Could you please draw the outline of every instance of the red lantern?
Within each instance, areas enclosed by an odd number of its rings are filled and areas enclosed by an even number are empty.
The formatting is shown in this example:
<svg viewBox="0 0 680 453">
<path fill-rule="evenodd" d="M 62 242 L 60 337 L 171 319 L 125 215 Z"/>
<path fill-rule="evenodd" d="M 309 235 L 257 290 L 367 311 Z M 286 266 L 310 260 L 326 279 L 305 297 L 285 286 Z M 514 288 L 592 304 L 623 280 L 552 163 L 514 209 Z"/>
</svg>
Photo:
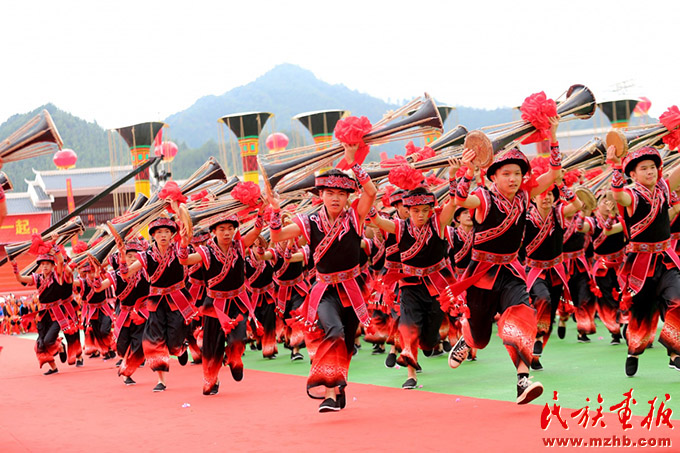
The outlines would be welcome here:
<svg viewBox="0 0 680 453">
<path fill-rule="evenodd" d="M 77 161 L 77 154 L 71 149 L 61 149 L 63 150 L 56 152 L 53 158 L 53 161 L 57 167 L 62 170 L 70 169 L 74 167 Z"/>
<path fill-rule="evenodd" d="M 164 141 L 161 145 L 154 148 L 154 154 L 157 156 L 161 156 L 164 162 L 172 162 L 178 152 L 178 147 L 174 142 L 170 141 Z"/>
<path fill-rule="evenodd" d="M 266 145 L 270 152 L 276 152 L 285 149 L 289 142 L 289 138 L 284 134 L 279 132 L 276 132 L 269 135 L 266 140 Z"/>
</svg>

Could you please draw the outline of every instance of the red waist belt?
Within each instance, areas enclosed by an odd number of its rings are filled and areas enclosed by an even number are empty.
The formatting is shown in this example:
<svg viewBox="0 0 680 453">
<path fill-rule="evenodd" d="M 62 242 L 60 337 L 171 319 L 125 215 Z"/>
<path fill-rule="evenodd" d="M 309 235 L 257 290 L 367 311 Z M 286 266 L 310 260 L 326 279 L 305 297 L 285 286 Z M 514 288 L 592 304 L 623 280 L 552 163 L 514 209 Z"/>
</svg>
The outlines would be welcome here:
<svg viewBox="0 0 680 453">
<path fill-rule="evenodd" d="M 183 292 L 181 291 L 185 286 L 185 282 L 181 281 L 176 284 L 169 287 L 159 287 L 151 286 L 149 292 L 149 296 L 168 296 L 172 303 L 169 304 L 172 310 L 174 304 L 177 309 L 179 310 L 186 322 L 191 321 L 198 313 L 191 300 L 187 299 Z"/>
<path fill-rule="evenodd" d="M 657 253 L 665 251 L 670 247 L 671 243 L 671 238 L 661 242 L 652 243 L 636 242 L 630 242 L 626 247 L 626 252 L 645 253 Z"/>
<path fill-rule="evenodd" d="M 495 265 L 507 267 L 514 275 L 526 282 L 527 278 L 525 269 L 521 265 L 517 259 L 518 255 L 516 252 L 511 254 L 497 254 L 473 249 L 471 257 L 471 265 L 477 262 L 476 266 L 472 272 L 469 266 L 462 279 L 450 287 L 454 296 L 456 296 L 471 286 L 475 286 L 481 289 L 492 289 L 498 272 L 491 278 L 482 280 L 485 276 Z"/>
<path fill-rule="evenodd" d="M 235 320 L 229 318 L 228 314 L 230 305 L 232 300 L 239 301 L 248 312 L 251 318 L 255 320 L 254 308 L 255 308 L 248 297 L 245 284 L 244 284 L 239 288 L 234 290 L 224 291 L 219 291 L 208 288 L 207 291 L 207 296 L 213 299 L 213 305 L 216 317 L 217 317 L 225 333 L 227 334 L 233 329 Z"/>
<path fill-rule="evenodd" d="M 330 274 L 323 274 L 316 271 L 317 281 L 310 293 L 307 316 L 307 323 L 312 323 L 316 322 L 318 306 L 323 295 L 329 285 L 339 286 L 338 290 L 340 298 L 344 297 L 340 293 L 342 287 L 360 322 L 366 326 L 370 323 L 370 319 L 361 289 L 358 284 L 356 278 L 362 273 L 359 264 L 351 269 Z"/>
<path fill-rule="evenodd" d="M 277 305 L 277 310 L 282 316 L 285 312 L 285 308 L 286 302 L 290 299 L 293 288 L 304 298 L 308 295 L 309 289 L 305 281 L 303 273 L 293 280 L 275 280 L 279 286 L 276 299 Z"/>
<path fill-rule="evenodd" d="M 549 269 L 556 266 L 561 263 L 562 263 L 563 259 L 562 254 L 554 259 L 545 261 L 540 260 L 536 260 L 528 258 L 526 260 L 526 265 L 529 267 L 539 269 Z"/>
<path fill-rule="evenodd" d="M 671 240 L 667 240 L 654 243 L 632 242 L 626 246 L 626 253 L 637 253 L 629 269 L 627 284 L 629 289 L 636 293 L 640 291 L 647 277 L 653 257 L 661 253 L 666 253 L 676 266 L 680 267 L 680 261 L 674 249 L 670 248 Z"/>
</svg>

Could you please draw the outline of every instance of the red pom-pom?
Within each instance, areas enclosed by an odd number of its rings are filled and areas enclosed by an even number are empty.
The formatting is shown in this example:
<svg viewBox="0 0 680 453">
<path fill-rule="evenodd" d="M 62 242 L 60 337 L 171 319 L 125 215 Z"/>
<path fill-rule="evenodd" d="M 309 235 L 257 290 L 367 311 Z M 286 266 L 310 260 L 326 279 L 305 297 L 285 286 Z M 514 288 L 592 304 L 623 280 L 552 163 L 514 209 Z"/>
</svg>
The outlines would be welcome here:
<svg viewBox="0 0 680 453">
<path fill-rule="evenodd" d="M 397 167 L 404 164 L 408 164 L 408 160 L 404 156 L 400 155 L 395 155 L 395 157 L 390 159 L 391 158 L 383 158 L 380 163 L 380 168 L 390 168 Z"/>
<path fill-rule="evenodd" d="M 549 118 L 557 115 L 555 100 L 548 99 L 544 92 L 539 92 L 531 95 L 525 99 L 521 107 L 521 116 L 522 120 L 531 123 L 537 130 L 523 140 L 521 144 L 527 144 L 542 141 L 550 138 L 550 125 Z"/>
<path fill-rule="evenodd" d="M 28 251 L 31 255 L 40 255 L 49 253 L 52 249 L 53 243 L 49 241 L 45 242 L 42 238 L 40 234 L 34 232 L 31 239 L 32 243 Z"/>
<path fill-rule="evenodd" d="M 197 193 L 191 195 L 191 197 L 190 197 L 192 201 L 201 201 L 208 197 L 208 191 L 204 189 L 204 190 L 201 191 Z"/>
<path fill-rule="evenodd" d="M 253 207 L 259 203 L 261 194 L 259 186 L 251 181 L 238 183 L 231 192 L 231 196 L 235 199 L 248 206 Z"/>
<path fill-rule="evenodd" d="M 461 178 L 465 175 L 467 171 L 467 167 L 463 166 L 456 171 L 455 178 L 457 179 Z"/>
<path fill-rule="evenodd" d="M 435 152 L 430 147 L 426 146 L 422 148 L 416 147 L 411 140 L 406 146 L 406 156 L 415 155 L 414 157 L 416 162 L 424 160 L 435 156 Z"/>
<path fill-rule="evenodd" d="M 390 200 L 391 195 L 394 193 L 395 189 L 393 186 L 386 186 L 384 194 L 381 199 L 383 206 L 388 207 L 392 206 L 391 205 Z"/>
<path fill-rule="evenodd" d="M 172 181 L 168 181 L 163 188 L 158 194 L 160 199 L 177 201 L 179 204 L 187 202 L 187 197 L 182 194 L 180 189 L 176 182 Z M 174 213 L 174 210 L 168 206 L 167 209 L 169 212 Z"/>
<path fill-rule="evenodd" d="M 530 161 L 531 167 L 531 171 L 535 173 L 536 177 L 548 172 L 550 170 L 549 163 L 549 159 L 546 157 L 535 157 Z"/>
<path fill-rule="evenodd" d="M 564 176 L 563 179 L 564 184 L 568 187 L 572 186 L 580 180 L 581 172 L 577 169 L 576 169 L 568 171 Z"/>
<path fill-rule="evenodd" d="M 599 167 L 598 167 L 586 171 L 584 175 L 585 179 L 590 180 L 591 180 L 603 173 L 603 169 Z"/>
<path fill-rule="evenodd" d="M 72 250 L 74 254 L 78 254 L 82 253 L 87 250 L 88 250 L 88 245 L 84 241 L 80 241 L 73 245 Z"/>
<path fill-rule="evenodd" d="M 536 173 L 533 170 L 525 175 L 522 183 L 519 189 L 524 191 L 531 192 L 534 188 L 538 186 L 537 177 Z"/>
<path fill-rule="evenodd" d="M 363 137 L 371 131 L 372 127 L 371 123 L 365 116 L 359 117 L 352 116 L 339 120 L 336 124 L 334 132 L 335 136 L 340 142 L 348 144 L 364 144 Z"/>
<path fill-rule="evenodd" d="M 405 190 L 412 190 L 420 185 L 424 178 L 422 172 L 407 165 L 401 165 L 398 167 L 394 168 L 390 171 L 388 179 L 392 184 Z"/>
<path fill-rule="evenodd" d="M 440 178 L 438 178 L 435 174 L 431 174 L 425 178 L 425 181 L 428 186 L 438 186 L 444 183 L 446 181 Z"/>
<path fill-rule="evenodd" d="M 660 116 L 660 122 L 671 132 L 662 138 L 663 142 L 668 145 L 670 150 L 677 150 L 680 146 L 680 128 L 677 127 L 680 125 L 680 109 L 676 106 L 672 106 Z"/>
</svg>

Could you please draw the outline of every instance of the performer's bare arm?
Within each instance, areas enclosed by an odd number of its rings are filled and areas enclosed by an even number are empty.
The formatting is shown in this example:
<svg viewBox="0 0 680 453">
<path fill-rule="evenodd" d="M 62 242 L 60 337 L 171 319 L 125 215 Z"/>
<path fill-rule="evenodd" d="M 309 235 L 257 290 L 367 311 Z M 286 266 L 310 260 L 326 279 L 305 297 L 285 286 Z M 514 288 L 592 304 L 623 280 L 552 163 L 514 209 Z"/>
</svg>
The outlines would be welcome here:
<svg viewBox="0 0 680 453">
<path fill-rule="evenodd" d="M 377 190 L 374 184 L 370 178 L 366 178 L 362 185 L 362 192 L 356 209 L 358 217 L 361 220 L 365 219 L 374 203 L 377 194 Z M 344 151 L 344 160 L 351 165 L 351 164 L 355 162 L 355 155 L 359 145 L 351 145 L 343 143 Z M 359 175 L 355 173 L 357 180 Z"/>
<path fill-rule="evenodd" d="M 671 191 L 675 191 L 679 186 L 680 188 L 680 167 L 676 167 L 669 175 L 668 180 L 670 188 Z"/>
<path fill-rule="evenodd" d="M 126 280 L 133 275 L 142 268 L 142 262 L 137 259 L 132 265 L 127 268 L 127 272 L 122 272 L 125 270 L 123 266 L 121 266 L 120 273 L 121 277 Z M 119 255 L 123 260 L 126 255 L 126 251 L 124 242 L 116 237 L 116 244 L 118 249 Z M 184 222 L 180 222 L 180 230 L 182 227 Z"/>
<path fill-rule="evenodd" d="M 255 241 L 262 231 L 263 225 L 257 226 L 257 221 L 256 224 L 242 239 L 243 244 L 244 248 L 250 247 Z M 258 212 L 258 216 L 261 216 L 264 212 L 266 206 L 263 202 L 260 207 Z"/>
<path fill-rule="evenodd" d="M 451 224 L 456 207 L 454 199 L 456 194 L 451 194 L 451 195 L 441 210 L 439 217 L 439 221 L 441 226 L 440 237 L 444 239 L 444 233 L 447 226 Z M 457 158 L 449 159 L 449 180 L 454 179 L 457 172 L 461 165 L 461 160 Z"/>
<path fill-rule="evenodd" d="M 582 209 L 583 205 L 582 201 L 577 197 L 575 197 L 573 201 L 564 207 L 564 213 L 565 217 L 570 217 L 574 215 L 580 210 Z"/>
<path fill-rule="evenodd" d="M 384 218 L 378 215 L 371 220 L 372 224 L 389 233 L 394 234 L 396 231 L 396 223 L 392 220 Z"/>
<path fill-rule="evenodd" d="M 16 280 L 20 283 L 32 286 L 34 285 L 34 282 L 32 276 L 23 276 L 18 270 L 17 264 L 15 260 L 13 259 L 12 258 L 11 263 L 15 271 L 14 273 L 15 275 Z"/>
<path fill-rule="evenodd" d="M 616 203 L 624 207 L 628 207 L 632 205 L 632 199 L 629 193 L 625 191 L 616 190 L 612 192 Z M 608 162 L 614 165 L 621 165 L 621 159 L 616 154 L 616 148 L 614 145 L 610 145 L 607 149 L 607 162 Z"/>
<path fill-rule="evenodd" d="M 610 230 L 605 230 L 604 232 L 605 236 L 607 236 L 623 232 L 623 225 L 619 222 L 618 222 L 614 224 Z"/>
<path fill-rule="evenodd" d="M 464 149 L 461 159 L 461 164 L 467 168 L 465 177 L 469 180 L 474 179 L 475 166 L 472 161 L 477 157 L 475 151 L 471 149 Z M 475 195 L 469 194 L 464 200 L 456 196 L 455 201 L 455 205 L 463 207 L 467 209 L 474 209 L 481 205 L 481 200 Z"/>
<path fill-rule="evenodd" d="M 302 233 L 300 228 L 296 223 L 292 223 L 279 230 L 270 229 L 270 233 L 272 242 L 280 242 L 299 237 Z M 280 205 L 278 196 L 272 193 L 270 187 L 266 185 L 265 190 L 267 201 L 274 211 L 280 211 Z"/>
</svg>

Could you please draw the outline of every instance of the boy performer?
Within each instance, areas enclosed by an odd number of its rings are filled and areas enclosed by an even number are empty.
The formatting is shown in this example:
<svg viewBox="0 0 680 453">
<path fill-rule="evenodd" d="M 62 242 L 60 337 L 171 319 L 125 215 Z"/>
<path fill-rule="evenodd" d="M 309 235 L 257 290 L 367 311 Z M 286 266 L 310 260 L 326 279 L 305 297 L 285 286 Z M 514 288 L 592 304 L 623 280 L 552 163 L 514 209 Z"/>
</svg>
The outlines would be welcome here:
<svg viewBox="0 0 680 453">
<path fill-rule="evenodd" d="M 561 156 L 555 136 L 559 118 L 550 118 L 552 140 L 551 145 L 550 170 L 537 178 L 538 185 L 529 192 L 521 188 L 523 177 L 530 169 L 528 159 L 516 147 L 504 152 L 496 157 L 487 171 L 486 177 L 493 183 L 490 188 L 478 187 L 472 194 L 468 194 L 474 171 L 472 162 L 475 157 L 475 151 L 466 149 L 462 157 L 463 165 L 468 167 L 466 173 L 457 184 L 456 204 L 471 209 L 475 209 L 472 259 L 462 281 L 450 287 L 454 296 L 467 289 L 467 303 L 470 313 L 468 321 L 464 326 L 464 334 L 449 353 L 449 365 L 456 369 L 467 356 L 470 347 L 482 349 L 488 344 L 495 315 L 501 314 L 498 322 L 499 334 L 517 370 L 517 404 L 526 404 L 542 394 L 543 386 L 538 382 L 532 383 L 529 379 L 529 371 L 536 334 L 536 313 L 531 305 L 526 285 L 526 275 L 517 258 L 525 230 L 526 215 L 530 199 L 546 190 L 561 173 Z"/>
<path fill-rule="evenodd" d="M 246 291 L 245 268 L 244 258 L 246 248 L 250 247 L 261 232 L 263 226 L 262 207 L 253 228 L 242 238 L 238 229 L 239 221 L 237 215 L 223 214 L 211 218 L 209 228 L 214 237 L 208 241 L 207 245 L 197 247 L 195 253 L 182 252 L 181 264 L 192 266 L 201 262 L 205 270 L 206 292 L 201 311 L 203 318 L 203 342 L 202 347 L 203 395 L 216 395 L 219 390 L 219 372 L 224 362 L 229 365 L 232 376 L 235 381 L 241 381 L 243 377 L 243 364 L 241 358 L 245 350 L 246 330 L 246 321 L 249 316 L 254 318 L 254 308 Z M 186 231 L 182 228 L 182 250 L 186 250 L 189 240 Z"/>
<path fill-rule="evenodd" d="M 417 387 L 417 378 L 416 373 L 418 348 L 430 352 L 437 348 L 440 341 L 439 332 L 444 316 L 439 299 L 446 297 L 447 286 L 453 282 L 453 272 L 447 260 L 447 247 L 444 238 L 444 230 L 450 224 L 455 208 L 453 200 L 455 196 L 455 174 L 460 166 L 459 162 L 452 161 L 449 171 L 450 185 L 453 189 L 452 196 L 441 209 L 434 209 L 436 196 L 422 187 L 412 190 L 403 196 L 403 205 L 409 209 L 410 216 L 407 220 L 391 221 L 376 215 L 372 216 L 372 221 L 382 229 L 395 236 L 400 251 L 401 272 L 390 277 L 400 279 L 400 299 L 401 311 L 399 329 L 402 346 L 398 364 L 408 367 L 408 378 L 401 387 L 405 389 L 412 389 Z"/>
<path fill-rule="evenodd" d="M 671 245 L 669 211 L 672 192 L 680 186 L 680 167 L 673 170 L 668 179 L 660 179 L 662 162 L 658 151 L 651 147 L 643 147 L 628 154 L 622 164 L 613 145 L 607 149 L 607 159 L 612 165 L 613 173 L 611 185 L 614 197 L 623 212 L 624 224 L 630 241 L 626 248 L 627 253 L 621 275 L 624 284 L 621 310 L 630 309 L 630 320 L 627 328 L 628 354 L 625 366 L 626 375 L 630 377 L 636 374 L 638 367 L 638 358 L 653 340 L 660 313 L 663 317 L 664 323 L 658 341 L 667 348 L 671 367 L 680 370 L 680 338 L 677 333 L 680 329 L 680 260 Z M 625 187 L 624 174 L 630 176 L 634 182 L 633 186 Z"/>
<path fill-rule="evenodd" d="M 158 382 L 152 391 L 159 392 L 166 390 L 165 373 L 169 371 L 169 355 L 176 355 L 181 366 L 188 362 L 187 346 L 185 342 L 188 329 L 187 325 L 197 313 L 189 292 L 185 286 L 185 270 L 180 260 L 188 255 L 188 250 L 177 246 L 174 237 L 177 232 L 177 224 L 169 217 L 160 217 L 149 223 L 149 233 L 153 240 L 151 246 L 143 252 L 137 254 L 138 260 L 131 265 L 121 264 L 121 277 L 126 278 L 142 269 L 146 272 L 150 285 L 147 306 L 149 316 L 145 325 L 143 340 L 143 352 L 150 367 L 158 376 Z M 119 243 L 120 256 L 125 258 L 126 252 L 124 243 Z"/>
<path fill-rule="evenodd" d="M 316 271 L 316 281 L 311 291 L 305 315 L 308 323 L 313 324 L 312 329 L 321 329 L 323 336 L 314 357 L 307 382 L 307 393 L 311 398 L 323 399 L 318 412 L 338 411 L 346 406 L 345 390 L 348 370 L 354 347 L 355 335 L 359 322 L 367 326 L 370 320 L 364 297 L 365 286 L 359 265 L 364 221 L 375 199 L 377 191 L 369 176 L 354 159 L 358 145 L 344 144 L 346 162 L 352 163 L 352 170 L 364 189 L 360 197 L 347 209 L 349 195 L 358 189 L 355 179 L 343 172 L 333 169 L 316 177 L 315 186 L 324 205 L 315 215 L 298 214 L 294 219 L 294 223 L 281 229 L 279 204 L 272 194 L 268 193 L 273 212 L 270 228 L 273 241 L 278 242 L 287 240 L 303 235 L 308 243 Z"/>
</svg>

